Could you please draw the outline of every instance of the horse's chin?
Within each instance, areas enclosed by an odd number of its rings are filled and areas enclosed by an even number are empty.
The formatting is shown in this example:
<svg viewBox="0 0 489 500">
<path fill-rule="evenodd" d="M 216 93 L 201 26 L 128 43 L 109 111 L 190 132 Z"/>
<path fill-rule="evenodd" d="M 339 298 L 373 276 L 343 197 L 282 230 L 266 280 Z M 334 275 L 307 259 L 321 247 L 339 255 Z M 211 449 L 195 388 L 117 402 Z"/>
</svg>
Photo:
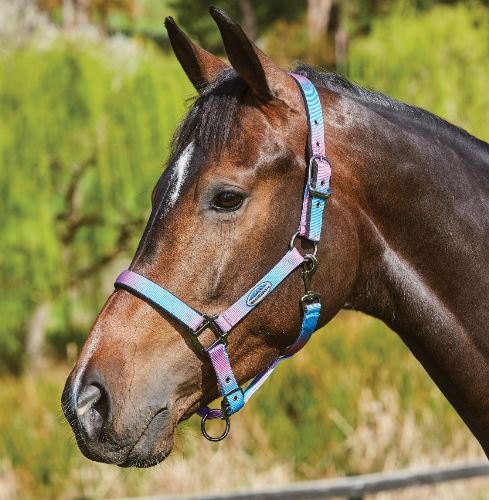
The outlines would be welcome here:
<svg viewBox="0 0 489 500">
<path fill-rule="evenodd" d="M 172 450 L 174 442 L 175 425 L 168 425 L 167 411 L 162 411 L 154 417 L 131 448 L 124 461 L 116 465 L 123 467 L 131 467 L 146 468 L 151 467 L 160 463 L 169 455 Z"/>
<path fill-rule="evenodd" d="M 77 441 L 81 452 L 88 458 L 94 461 L 125 467 L 147 468 L 159 464 L 169 455 L 173 448 L 175 429 L 176 425 L 171 422 L 166 410 L 158 411 L 148 424 L 134 436 L 133 440 L 129 441 L 126 437 L 122 446 L 117 439 L 109 437 L 88 443 L 77 433 Z M 134 424 L 134 429 L 140 427 Z"/>
</svg>

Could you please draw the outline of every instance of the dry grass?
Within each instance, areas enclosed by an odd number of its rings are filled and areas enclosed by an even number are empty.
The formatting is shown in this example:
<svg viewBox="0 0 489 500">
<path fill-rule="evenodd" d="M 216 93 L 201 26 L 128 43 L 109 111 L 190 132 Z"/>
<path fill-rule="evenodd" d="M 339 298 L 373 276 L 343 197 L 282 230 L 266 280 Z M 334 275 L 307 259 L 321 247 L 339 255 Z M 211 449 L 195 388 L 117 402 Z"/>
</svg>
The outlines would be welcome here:
<svg viewBox="0 0 489 500">
<path fill-rule="evenodd" d="M 391 340 L 371 319 L 355 315 L 342 315 L 298 358 L 280 369 L 270 383 L 245 411 L 233 417 L 230 436 L 220 444 L 209 443 L 202 438 L 199 431 L 198 419 L 194 418 L 180 428 L 174 452 L 162 465 L 146 470 L 129 470 L 91 462 L 81 456 L 59 408 L 59 397 L 68 370 L 65 366 L 49 368 L 41 378 L 2 378 L 0 385 L 0 500 L 40 498 L 61 499 L 122 497 L 144 495 L 220 492 L 246 488 L 255 489 L 274 485 L 278 486 L 306 478 L 313 479 L 427 466 L 482 459 L 484 455 L 479 445 L 438 391 L 397 340 Z M 370 497 L 381 499 L 397 498 L 402 499 L 483 499 L 489 489 L 489 481 L 481 479 L 399 491 Z M 300 410 L 297 417 L 289 405 L 297 400 Z"/>
</svg>

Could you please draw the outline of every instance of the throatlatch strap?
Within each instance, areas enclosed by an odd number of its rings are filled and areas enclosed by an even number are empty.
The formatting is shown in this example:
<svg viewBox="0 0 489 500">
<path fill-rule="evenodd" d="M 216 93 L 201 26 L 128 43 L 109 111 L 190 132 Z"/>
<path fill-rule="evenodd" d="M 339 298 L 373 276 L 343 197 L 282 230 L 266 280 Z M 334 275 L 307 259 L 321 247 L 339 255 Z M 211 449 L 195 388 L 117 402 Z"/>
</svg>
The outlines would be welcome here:
<svg viewBox="0 0 489 500">
<path fill-rule="evenodd" d="M 316 243 L 320 240 L 324 208 L 326 201 L 331 192 L 330 187 L 331 167 L 326 157 L 324 137 L 324 124 L 321 103 L 316 88 L 308 79 L 299 74 L 289 73 L 297 82 L 303 96 L 309 125 L 309 146 L 310 158 L 308 168 L 307 179 L 304 192 L 303 204 L 299 231 L 300 235 Z"/>
</svg>

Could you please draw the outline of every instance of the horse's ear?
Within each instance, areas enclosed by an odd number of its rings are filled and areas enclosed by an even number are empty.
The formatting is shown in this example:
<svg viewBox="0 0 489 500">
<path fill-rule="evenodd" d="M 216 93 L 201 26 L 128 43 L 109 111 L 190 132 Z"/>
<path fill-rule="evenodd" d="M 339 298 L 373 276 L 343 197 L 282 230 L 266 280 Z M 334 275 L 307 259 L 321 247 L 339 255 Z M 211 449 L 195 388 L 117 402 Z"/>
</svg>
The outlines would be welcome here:
<svg viewBox="0 0 489 500">
<path fill-rule="evenodd" d="M 171 45 L 176 56 L 187 76 L 199 93 L 205 86 L 213 81 L 221 71 L 229 66 L 220 59 L 192 42 L 188 36 L 180 29 L 172 17 L 166 17 L 165 24 Z"/>
<path fill-rule="evenodd" d="M 286 71 L 280 68 L 249 39 L 239 24 L 229 17 L 227 13 L 217 7 L 211 6 L 209 10 L 221 33 L 225 50 L 231 64 L 251 88 L 255 95 L 261 100 L 266 102 L 276 98 L 282 98 L 282 93 L 294 83 Z"/>
</svg>

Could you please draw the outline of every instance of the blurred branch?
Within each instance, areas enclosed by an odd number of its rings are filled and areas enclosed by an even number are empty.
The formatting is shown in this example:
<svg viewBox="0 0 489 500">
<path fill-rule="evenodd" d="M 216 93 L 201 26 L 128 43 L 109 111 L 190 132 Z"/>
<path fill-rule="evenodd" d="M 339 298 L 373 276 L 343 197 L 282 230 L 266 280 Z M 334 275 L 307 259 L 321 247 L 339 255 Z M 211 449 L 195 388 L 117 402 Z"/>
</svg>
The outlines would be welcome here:
<svg viewBox="0 0 489 500">
<path fill-rule="evenodd" d="M 61 241 L 65 244 L 71 243 L 74 239 L 78 231 L 83 227 L 88 226 L 103 225 L 105 221 L 100 215 L 93 214 L 79 216 L 78 218 L 70 219 L 65 230 L 61 236 Z"/>
<path fill-rule="evenodd" d="M 134 230 L 138 229 L 145 220 L 141 217 L 136 217 L 131 220 L 123 224 L 119 225 L 119 233 L 114 248 L 110 251 L 102 255 L 87 267 L 72 274 L 70 281 L 70 285 L 74 285 L 80 281 L 85 279 L 100 271 L 122 253 L 127 250 L 129 242 Z"/>
<path fill-rule="evenodd" d="M 68 283 L 70 287 L 75 286 L 81 281 L 97 273 L 127 249 L 129 241 L 135 229 L 139 229 L 144 221 L 142 217 L 134 217 L 127 213 L 122 214 L 125 218 L 125 222 L 116 224 L 117 234 L 116 241 L 113 248 L 100 256 L 87 267 L 77 271 L 72 271 L 75 267 L 72 249 L 74 240 L 81 228 L 109 225 L 106 219 L 99 213 L 82 214 L 79 194 L 80 186 L 84 176 L 90 167 L 96 164 L 96 154 L 94 153 L 84 161 L 74 166 L 71 170 L 71 175 L 63 195 L 65 207 L 56 217 L 61 224 L 60 238 L 64 251 L 65 264 L 71 271 Z M 64 170 L 63 165 L 59 159 L 52 162 L 53 167 Z"/>
<path fill-rule="evenodd" d="M 44 345 L 45 333 L 51 310 L 51 305 L 45 302 L 39 304 L 35 309 L 28 324 L 26 339 L 26 358 L 27 368 L 30 372 L 35 373 L 41 370 L 44 365 Z"/>
<path fill-rule="evenodd" d="M 58 215 L 58 220 L 70 220 L 76 210 L 76 198 L 81 180 L 88 168 L 95 165 L 96 161 L 96 154 L 94 153 L 83 162 L 75 165 L 72 171 L 72 175 L 67 187 L 65 194 L 66 205 L 67 207 L 65 212 Z"/>
<path fill-rule="evenodd" d="M 333 4 L 333 0 L 308 0 L 307 17 L 308 31 L 311 41 L 316 41 L 325 36 L 327 32 L 328 28 L 331 10 Z"/>
</svg>

